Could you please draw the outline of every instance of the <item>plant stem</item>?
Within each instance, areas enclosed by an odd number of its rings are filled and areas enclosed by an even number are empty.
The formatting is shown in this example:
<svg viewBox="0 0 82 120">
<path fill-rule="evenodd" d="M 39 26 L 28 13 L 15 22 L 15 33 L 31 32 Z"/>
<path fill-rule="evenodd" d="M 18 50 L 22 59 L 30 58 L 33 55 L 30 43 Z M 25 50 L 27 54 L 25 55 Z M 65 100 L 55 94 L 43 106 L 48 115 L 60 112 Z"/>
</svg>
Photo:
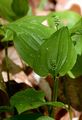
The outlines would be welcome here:
<svg viewBox="0 0 82 120">
<path fill-rule="evenodd" d="M 54 77 L 55 82 L 54 83 L 53 95 L 53 99 L 51 100 L 56 101 L 57 101 L 58 89 L 58 77 Z"/>
<path fill-rule="evenodd" d="M 53 88 L 54 86 L 53 91 L 52 101 L 56 101 L 55 102 L 57 101 L 58 93 L 58 77 L 55 77 L 54 75 L 54 80 L 55 80 L 54 84 Z M 55 113 L 56 107 L 53 107 L 52 110 L 52 115 L 54 119 L 55 117 Z"/>
<path fill-rule="evenodd" d="M 68 107 L 69 112 L 70 120 L 72 120 L 72 112 L 70 106 L 70 104 L 68 105 L 69 109 Z"/>
<path fill-rule="evenodd" d="M 7 45 L 5 48 L 5 52 L 6 62 L 7 74 L 7 79 L 10 80 L 9 74 L 8 63 L 8 42 Z"/>
</svg>

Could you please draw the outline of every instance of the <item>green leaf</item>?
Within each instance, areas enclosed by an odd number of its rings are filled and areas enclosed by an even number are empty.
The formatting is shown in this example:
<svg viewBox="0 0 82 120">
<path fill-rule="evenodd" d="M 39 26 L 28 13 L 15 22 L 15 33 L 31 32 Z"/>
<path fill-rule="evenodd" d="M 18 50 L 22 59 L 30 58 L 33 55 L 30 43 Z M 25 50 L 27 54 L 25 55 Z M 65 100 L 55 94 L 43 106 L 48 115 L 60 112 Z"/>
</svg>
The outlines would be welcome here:
<svg viewBox="0 0 82 120">
<path fill-rule="evenodd" d="M 44 105 L 47 105 L 57 107 L 62 107 L 66 108 L 65 104 L 61 102 L 45 102 Z"/>
<path fill-rule="evenodd" d="M 14 38 L 13 36 L 14 40 L 13 41 L 16 48 L 19 54 L 25 62 L 31 66 L 35 69 L 35 64 L 37 64 L 36 58 L 39 57 L 39 49 L 42 44 L 46 39 L 46 38 L 50 37 L 50 36 L 54 31 L 54 30 L 39 23 L 37 21 L 37 24 L 35 19 L 33 23 L 33 21 L 29 21 L 29 22 L 27 21 L 31 19 L 27 19 L 27 17 L 25 17 L 23 18 L 22 19 L 12 23 L 13 24 L 8 25 L 7 29 L 8 27 L 8 29 L 13 31 L 14 33 Z"/>
<path fill-rule="evenodd" d="M 0 36 L 3 36 L 4 34 L 4 32 L 2 24 L 1 23 L 0 30 Z M 0 40 L 1 42 L 1 37 Z"/>
<path fill-rule="evenodd" d="M 12 10 L 11 6 L 12 2 L 12 0 L 0 0 L 0 16 L 10 21 L 14 20 L 15 19 L 15 15 L 13 11 Z"/>
<path fill-rule="evenodd" d="M 72 70 L 73 65 L 75 64 L 76 60 L 77 57 L 76 52 L 70 37 L 69 35 L 69 31 L 68 31 L 67 27 L 64 27 L 60 29 L 52 35 L 51 36 L 48 40 L 43 43 L 41 47 L 40 59 L 38 61 L 37 59 L 37 64 L 36 69 L 37 73 L 42 74 L 40 75 L 45 75 L 51 71 L 51 74 L 54 70 L 54 74 L 58 75 L 56 74 L 60 73 L 62 75 L 66 74 L 71 68 Z M 39 68 L 38 66 L 39 63 Z"/>
<path fill-rule="evenodd" d="M 79 33 L 80 34 L 81 33 L 82 35 L 82 18 L 81 16 L 80 20 L 78 20 L 76 24 L 70 29 L 71 34 Z"/>
<path fill-rule="evenodd" d="M 13 32 L 7 29 L 5 33 L 4 34 L 4 38 L 0 41 L 3 42 L 8 41 L 12 41 L 13 39 Z"/>
<path fill-rule="evenodd" d="M 27 24 L 26 27 L 27 25 L 28 27 L 29 23 L 41 23 L 48 18 L 45 16 L 26 16 L 24 17 L 19 19 L 12 23 L 13 25 L 13 23 L 16 24 L 20 25 Z M 22 26 L 21 25 L 21 27 L 22 27 Z"/>
<path fill-rule="evenodd" d="M 18 18 L 23 16 L 27 14 L 29 8 L 28 5 L 28 0 L 0 0 L 0 16 L 8 20 L 8 21 L 12 21 L 18 19 Z"/>
<path fill-rule="evenodd" d="M 10 102 L 12 106 L 15 106 L 19 113 L 21 113 L 27 110 L 29 110 L 37 108 L 44 105 L 47 105 L 59 107 L 65 107 L 65 105 L 63 103 L 59 102 L 46 102 L 44 98 L 44 93 L 41 91 L 37 91 L 33 89 L 29 88 L 31 89 L 28 89 L 21 91 L 17 93 L 13 96 L 11 97 Z"/>
<path fill-rule="evenodd" d="M 70 29 L 70 31 L 72 38 L 71 36 L 73 43 L 74 41 L 76 51 L 78 55 L 81 55 L 82 53 L 82 18 L 73 26 L 74 27 Z"/>
<path fill-rule="evenodd" d="M 53 118 L 46 116 L 42 116 L 37 119 L 35 120 L 55 120 Z"/>
<path fill-rule="evenodd" d="M 77 33 L 72 36 L 73 43 L 74 41 L 76 51 L 78 55 L 81 55 L 82 53 L 82 34 L 77 34 Z"/>
<path fill-rule="evenodd" d="M 17 24 L 16 30 L 18 26 L 18 25 L 22 25 L 19 27 L 23 27 L 23 24 L 27 25 L 26 26 L 30 24 L 28 23 L 40 23 L 40 24 L 46 19 L 48 18 L 45 16 L 26 16 L 22 18 L 15 21 L 13 25 L 13 23 L 8 25 L 10 29 L 12 25 L 13 28 L 15 23 L 16 26 Z M 13 40 L 13 30 L 12 32 L 9 28 L 8 30 L 4 25 L 3 30 L 4 32 L 5 30 L 5 36 L 2 40 L 2 42 L 6 41 Z M 38 26 L 37 25 L 37 27 L 38 27 Z M 53 30 L 52 29 L 52 31 L 53 31 Z M 2 32 L 2 31 L 1 30 L 1 32 Z M 51 33 L 51 32 L 50 31 L 50 33 Z"/>
<path fill-rule="evenodd" d="M 28 0 L 13 0 L 12 4 L 12 8 L 16 15 L 20 17 L 25 16 L 27 13 L 29 9 L 28 2 Z"/>
<path fill-rule="evenodd" d="M 48 74 L 50 70 L 55 69 L 55 72 L 56 74 L 61 73 L 61 75 L 63 75 L 67 72 L 72 68 L 76 61 L 76 53 L 74 47 L 70 38 L 68 29 L 65 27 L 62 28 L 52 35 L 47 41 L 47 39 L 43 40 L 45 39 L 43 38 L 47 38 L 53 33 L 52 30 L 38 23 L 36 25 L 36 21 L 35 23 L 29 23 L 27 27 L 27 23 L 23 21 L 24 22 L 20 22 L 20 25 L 16 22 L 10 25 L 9 28 L 13 30 L 15 32 L 14 41 L 15 46 L 20 55 L 26 63 L 33 67 L 33 68 L 39 75 L 43 75 L 43 76 Z"/>
<path fill-rule="evenodd" d="M 45 102 L 44 99 L 44 93 L 41 91 L 37 91 L 33 89 L 27 89 L 25 90 L 17 93 L 13 96 L 12 96 L 10 101 L 12 106 L 15 106 L 17 109 L 19 113 L 21 113 L 27 110 L 34 109 L 39 107 Z"/>
<path fill-rule="evenodd" d="M 80 56 L 78 55 L 76 63 L 71 71 L 74 76 L 77 77 L 82 75 L 82 55 Z"/>
<path fill-rule="evenodd" d="M 76 52 L 70 37 L 69 32 L 67 28 L 68 27 L 64 27 L 59 30 L 52 35 L 51 34 L 54 32 L 54 30 L 53 30 L 48 27 L 46 27 L 40 24 L 41 23 L 36 23 L 36 21 L 32 22 L 34 21 L 27 22 L 26 20 L 26 17 L 22 18 L 22 19 L 12 23 L 13 24 L 8 25 L 8 27 L 6 27 L 14 32 L 14 44 L 18 52 L 24 61 L 32 67 L 35 71 L 37 73 L 42 76 L 46 75 L 51 71 L 49 70 L 55 71 L 55 74 L 61 73 L 59 74 L 63 75 L 68 72 L 72 68 L 76 61 L 76 56 L 77 58 Z M 51 35 L 51 37 L 49 36 Z"/>
</svg>

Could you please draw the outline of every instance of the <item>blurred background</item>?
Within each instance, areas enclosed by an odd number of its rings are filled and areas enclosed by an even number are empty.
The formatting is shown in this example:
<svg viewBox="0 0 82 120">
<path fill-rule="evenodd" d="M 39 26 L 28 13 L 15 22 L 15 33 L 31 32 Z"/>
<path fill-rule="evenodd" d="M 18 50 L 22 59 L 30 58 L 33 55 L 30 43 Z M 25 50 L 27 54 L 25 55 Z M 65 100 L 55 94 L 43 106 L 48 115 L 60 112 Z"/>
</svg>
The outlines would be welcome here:
<svg viewBox="0 0 82 120">
<path fill-rule="evenodd" d="M 39 14 L 37 15 L 43 14 L 43 15 L 47 14 L 48 11 L 60 11 L 69 10 L 74 11 L 80 14 L 81 16 L 82 12 L 82 3 L 81 5 L 82 1 L 80 0 L 29 0 L 29 2 L 32 8 L 33 12 L 33 14 Z M 45 12 L 40 13 L 40 10 L 43 10 Z"/>
</svg>

